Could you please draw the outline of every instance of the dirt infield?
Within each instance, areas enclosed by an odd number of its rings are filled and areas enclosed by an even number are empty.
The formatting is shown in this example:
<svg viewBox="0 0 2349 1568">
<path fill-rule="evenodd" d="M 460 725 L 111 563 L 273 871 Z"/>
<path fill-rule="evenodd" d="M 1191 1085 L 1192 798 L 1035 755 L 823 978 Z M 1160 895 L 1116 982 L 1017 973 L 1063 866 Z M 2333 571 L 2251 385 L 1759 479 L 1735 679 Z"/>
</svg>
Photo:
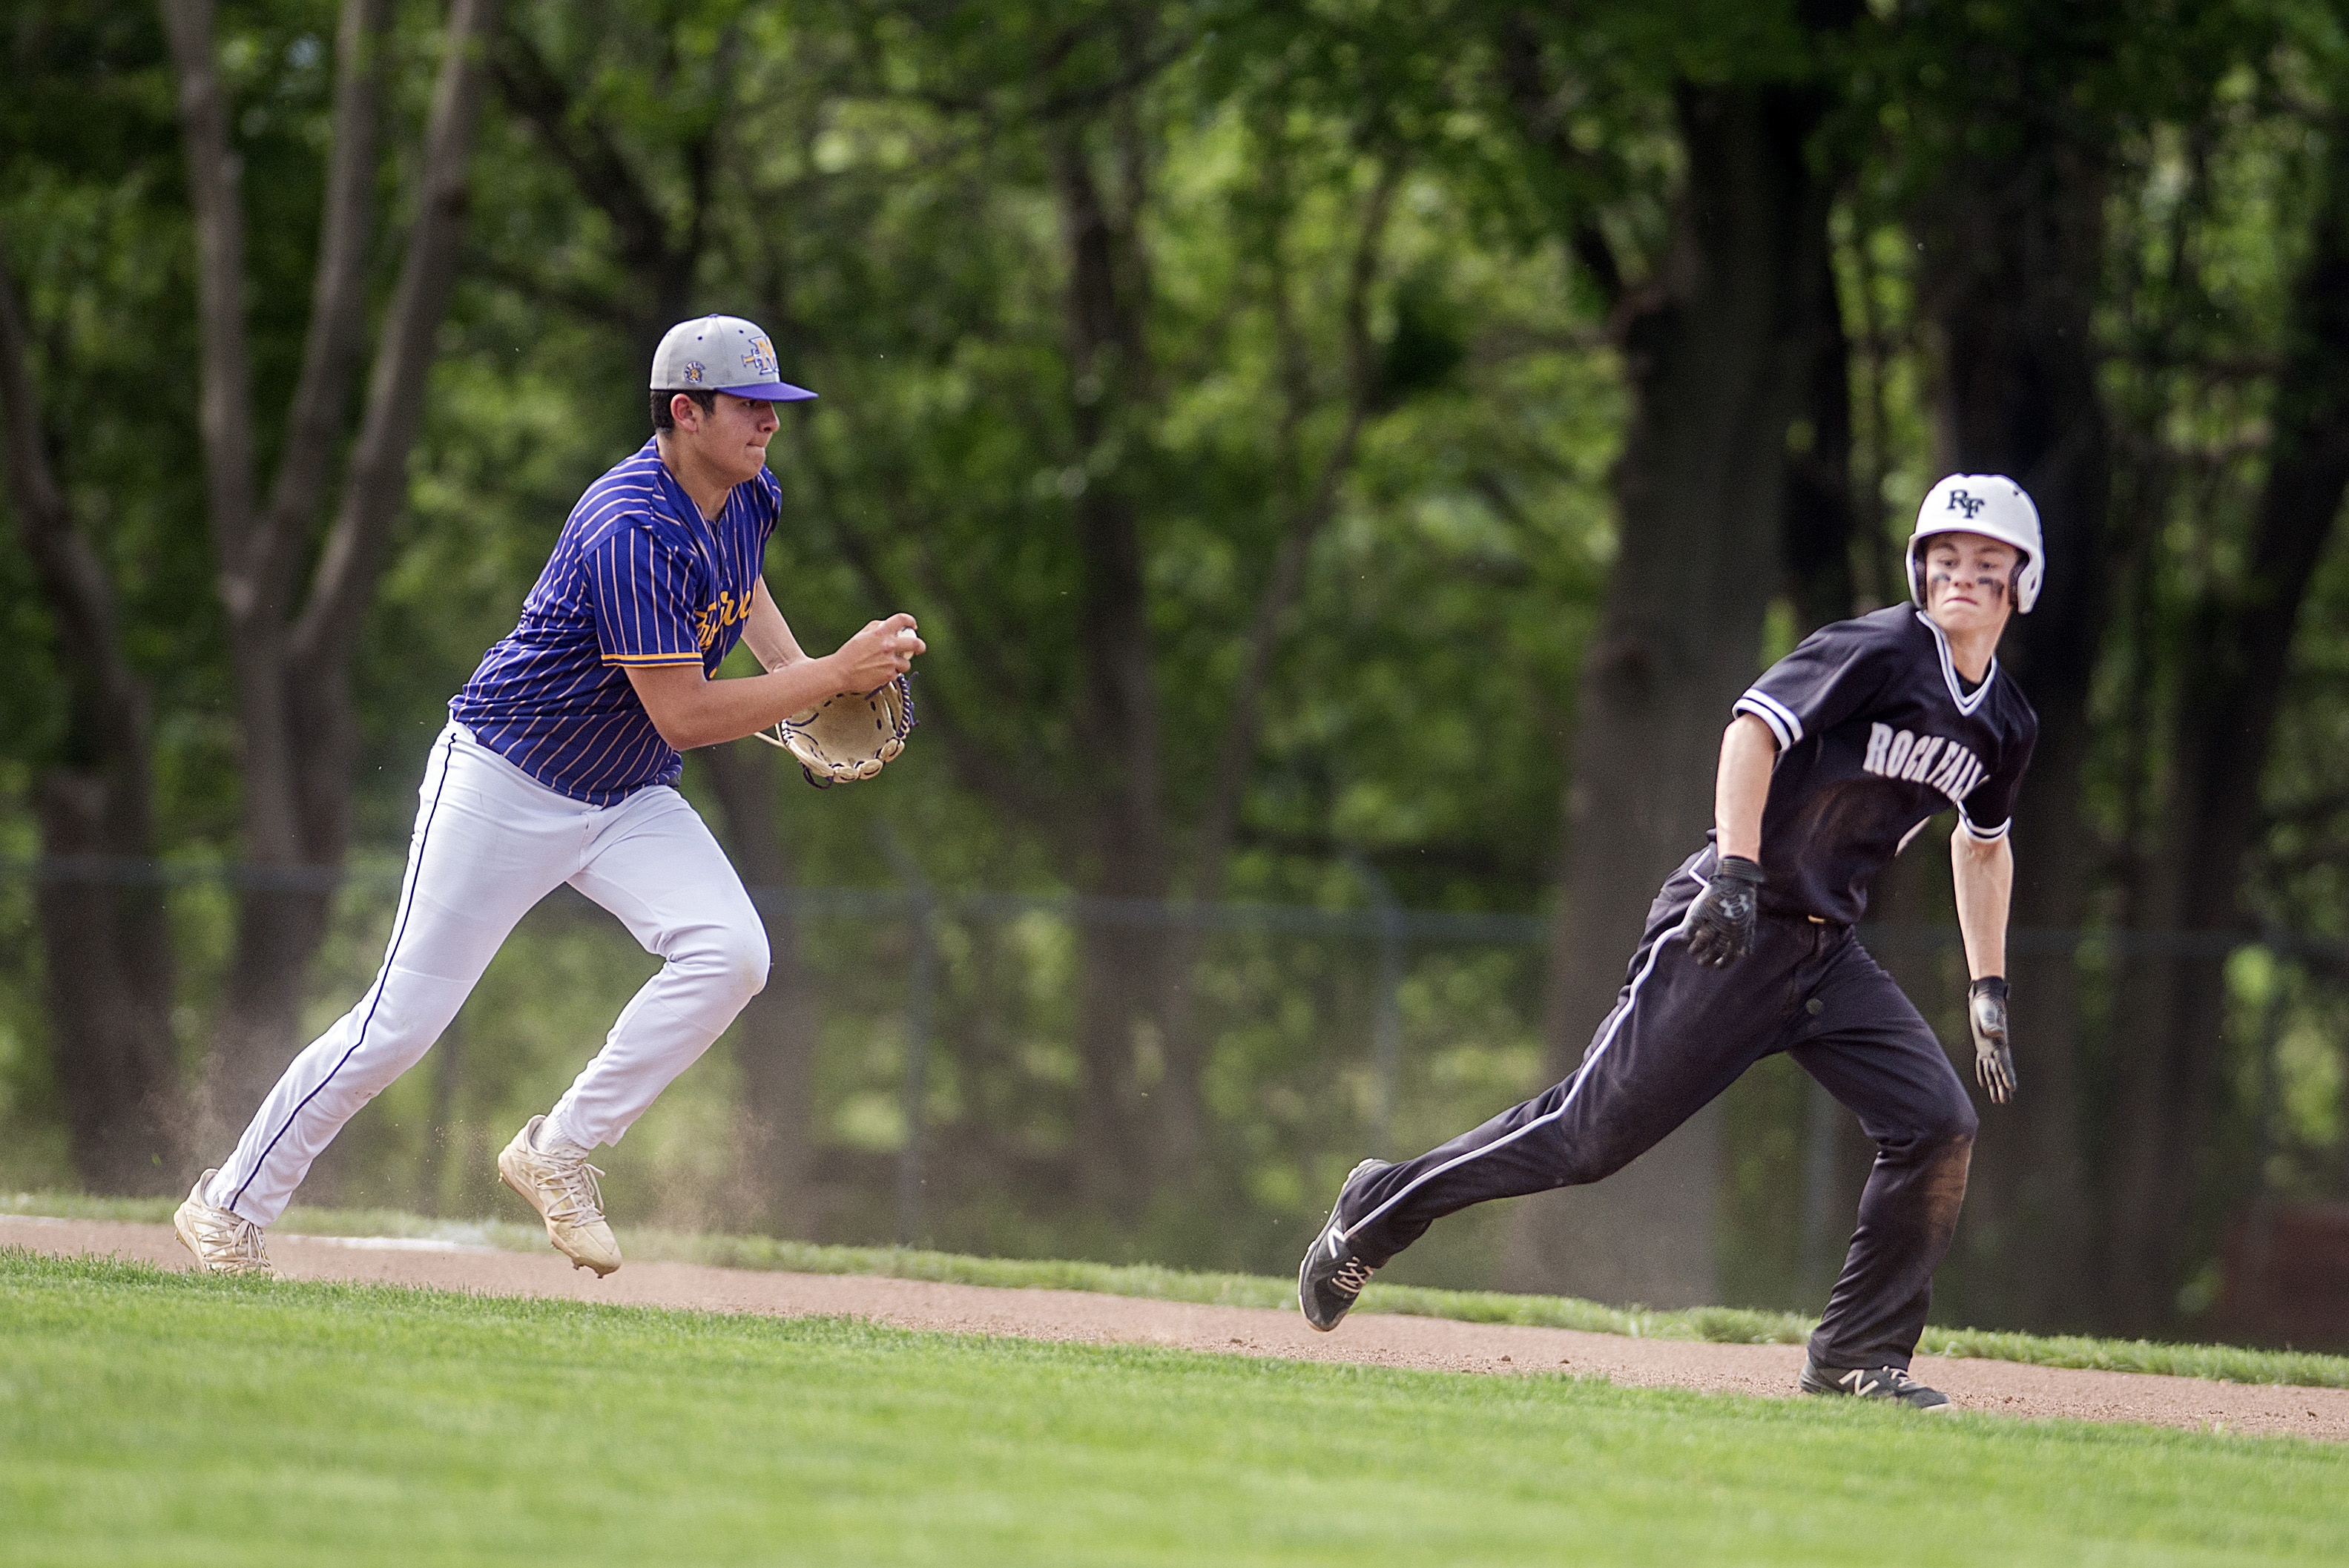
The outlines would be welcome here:
<svg viewBox="0 0 2349 1568">
<path fill-rule="evenodd" d="M 532 1255 L 434 1242 L 285 1236 L 272 1235 L 269 1250 L 282 1277 L 411 1285 L 489 1294 L 790 1316 L 849 1315 L 913 1329 L 1092 1343 L 1145 1343 L 1200 1351 L 1487 1374 L 1564 1371 L 1630 1385 L 1772 1397 L 1790 1396 L 1803 1355 L 1798 1347 L 1699 1343 L 1386 1315 L 1355 1315 L 1333 1336 L 1314 1334 L 1294 1312 L 1172 1303 L 1064 1291 L 1007 1289 L 873 1277 L 731 1270 L 673 1263 L 634 1264 L 601 1281 L 553 1253 Z M 2024 1418 L 2137 1422 L 2209 1431 L 2349 1440 L 2349 1390 L 2239 1385 L 2184 1377 L 2043 1367 L 1985 1360 L 1920 1357 L 1915 1372 L 1965 1409 Z M 114 1255 L 177 1269 L 191 1263 L 169 1226 L 0 1216 L 0 1243 L 47 1253 Z"/>
</svg>

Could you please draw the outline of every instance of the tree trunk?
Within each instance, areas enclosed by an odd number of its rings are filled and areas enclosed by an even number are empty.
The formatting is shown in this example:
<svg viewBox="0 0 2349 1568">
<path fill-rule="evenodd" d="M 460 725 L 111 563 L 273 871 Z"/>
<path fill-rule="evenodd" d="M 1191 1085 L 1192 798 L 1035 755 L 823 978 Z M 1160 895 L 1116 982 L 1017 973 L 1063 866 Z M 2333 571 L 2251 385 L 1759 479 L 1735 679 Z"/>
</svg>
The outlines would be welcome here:
<svg viewBox="0 0 2349 1568">
<path fill-rule="evenodd" d="M 761 911 L 772 958 L 766 987 L 742 1010 L 734 1053 L 741 1079 L 740 1154 L 751 1219 L 769 1233 L 804 1237 L 812 1233 L 809 1187 L 815 1132 L 812 1086 L 818 1033 L 815 1008 L 803 983 L 796 919 L 781 900 L 794 882 L 791 858 L 773 820 L 778 771 L 773 750 L 752 740 L 696 752 L 719 801 L 729 848 Z"/>
<path fill-rule="evenodd" d="M 53 471 L 28 359 L 28 334 L 12 279 L 0 272 L 0 428 L 5 428 L 7 493 L 49 617 L 66 683 L 67 724 L 61 753 L 39 776 L 36 793 L 43 853 L 55 863 L 36 892 L 52 1071 L 66 1109 L 71 1156 L 82 1181 L 98 1192 L 170 1191 L 182 1176 L 185 1116 L 171 1018 L 175 980 L 170 923 L 160 886 L 118 879 L 123 863 L 154 856 L 150 693 L 124 656 L 116 591 L 95 551 L 73 525 L 67 502 Z"/>
<path fill-rule="evenodd" d="M 1847 618 L 1859 611 L 1853 548 L 1861 522 L 1852 494 L 1851 345 L 1844 326 L 1832 253 L 1822 244 L 1803 293 L 1797 340 L 1801 397 L 1788 445 L 1782 519 L 1786 583 L 1800 634 Z"/>
<path fill-rule="evenodd" d="M 389 8 L 384 0 L 346 0 L 339 36 L 334 135 L 304 366 L 288 409 L 286 439 L 267 507 L 257 506 L 242 204 L 209 0 L 162 0 L 177 79 L 198 254 L 203 429 L 210 520 L 238 696 L 242 856 L 264 873 L 244 889 L 204 1097 L 208 1135 L 225 1135 L 263 1093 L 295 1049 L 305 969 L 327 929 L 333 886 L 347 848 L 356 726 L 347 670 L 349 652 L 370 607 L 389 528 L 404 503 L 406 464 L 419 428 L 435 337 L 454 285 L 471 154 L 484 82 L 483 47 L 495 24 L 496 0 L 454 0 L 423 150 L 418 213 L 386 317 L 336 511 L 322 542 L 315 539 L 364 336 L 365 262 L 377 174 L 375 150 Z M 302 594 L 295 579 L 315 542 L 318 561 Z"/>
<path fill-rule="evenodd" d="M 2230 592 L 2204 603 L 2184 642 L 2175 722 L 2174 787 L 2152 847 L 2147 896 L 2132 924 L 2157 929 L 2249 934 L 2241 876 L 2261 820 L 2261 785 L 2278 717 L 2299 613 L 2338 521 L 2349 479 L 2349 124 L 2335 120 L 2310 258 L 2297 281 L 2275 395 L 2267 479 L 2255 516 L 2244 574 Z M 2106 1197 L 2110 1214 L 2107 1321 L 2132 1332 L 2177 1327 L 2175 1296 L 2210 1216 L 2192 1212 L 2198 1181 L 2211 1171 L 2211 1126 L 2220 1093 L 2227 1005 L 2223 954 L 2216 944 L 2185 954 L 2139 954 L 2127 965 L 2117 995 L 2116 1051 L 2125 1062 Z"/>
<path fill-rule="evenodd" d="M 1926 314 L 1935 342 L 1943 469 L 2007 473 L 2033 494 L 2045 531 L 2046 577 L 2034 611 L 2013 623 L 2000 651 L 2001 664 L 2026 692 L 2041 720 L 2037 749 L 2016 810 L 2013 928 L 2077 928 L 2085 915 L 2090 838 L 2078 809 L 2090 738 L 2088 702 L 2106 617 L 2108 438 L 2096 384 L 2091 319 L 2101 270 L 2106 169 L 2092 138 L 2067 120 L 2033 125 L 2004 160 L 1954 160 L 1921 212 Z M 2014 1030 L 2023 1090 L 2011 1107 L 1985 1109 L 1957 1252 L 1982 1266 L 1977 1297 L 2000 1323 L 2048 1326 L 2078 1323 L 2085 1310 L 2085 1191 L 2079 1131 L 2079 991 L 2074 954 L 2010 946 Z"/>
<path fill-rule="evenodd" d="M 1699 845 L 1709 823 L 1718 743 L 1733 699 L 1755 674 L 1764 610 L 1779 585 L 1788 424 L 1800 405 L 1805 306 L 1824 261 L 1830 189 L 1810 169 L 1806 149 L 1825 107 L 1817 95 L 1788 88 L 1682 86 L 1675 96 L 1689 168 L 1671 256 L 1650 295 L 1631 307 L 1622 333 L 1636 408 L 1618 476 L 1619 544 L 1604 624 L 1585 654 L 1568 814 L 1568 852 L 1544 1022 L 1555 1074 L 1569 1073 L 1615 998 L 1646 907 L 1670 869 Z M 1715 1297 L 1713 1221 L 1721 1121 L 1711 1107 L 1626 1171 L 1596 1187 L 1529 1200 L 1514 1220 L 1506 1272 L 1517 1286 L 1675 1306 Z"/>
<path fill-rule="evenodd" d="M 1160 716 L 1150 633 L 1140 510 L 1133 486 L 1148 377 L 1143 332 L 1148 288 L 1133 223 L 1140 202 L 1128 156 L 1125 200 L 1114 211 L 1103 198 L 1081 125 L 1053 140 L 1053 173 L 1070 270 L 1064 297 L 1071 417 L 1084 487 L 1072 504 L 1079 576 L 1077 619 L 1083 669 L 1080 701 L 1084 730 L 1096 743 L 1094 777 L 1078 783 L 1085 819 L 1076 833 L 1087 891 L 1119 899 L 1163 899 L 1169 889 Z M 1154 1046 L 1163 934 L 1142 925 L 1086 918 L 1078 930 L 1077 1038 L 1082 1066 L 1076 1133 L 1077 1185 L 1088 1200 L 1130 1218 L 1148 1184 L 1143 1103 L 1153 1086 L 1144 1072 Z"/>
<path fill-rule="evenodd" d="M 495 30 L 489 50 L 488 66 L 505 104 L 525 119 L 554 160 L 568 174 L 580 196 L 603 212 L 612 228 L 613 244 L 628 285 L 595 296 L 566 295 L 563 302 L 622 327 L 641 363 L 648 365 L 666 329 L 692 314 L 694 267 L 708 232 L 709 172 L 717 161 L 717 130 L 725 117 L 713 114 L 674 149 L 688 175 L 685 210 L 673 215 L 632 163 L 611 123 L 593 106 L 585 105 L 515 19 Z M 523 285 L 545 293 L 534 279 Z"/>
</svg>

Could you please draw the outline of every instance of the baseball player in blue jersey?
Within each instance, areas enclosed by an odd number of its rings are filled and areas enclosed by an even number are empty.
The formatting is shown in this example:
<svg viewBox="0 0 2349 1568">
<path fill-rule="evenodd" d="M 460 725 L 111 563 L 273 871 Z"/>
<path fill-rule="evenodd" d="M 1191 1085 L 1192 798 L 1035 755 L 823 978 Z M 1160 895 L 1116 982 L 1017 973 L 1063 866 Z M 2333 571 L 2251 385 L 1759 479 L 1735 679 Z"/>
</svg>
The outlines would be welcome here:
<svg viewBox="0 0 2349 1568">
<path fill-rule="evenodd" d="M 815 396 L 780 380 L 771 339 L 750 321 L 715 315 L 674 326 L 658 345 L 651 373 L 653 438 L 589 487 L 572 512 L 513 631 L 487 652 L 431 748 L 388 952 L 376 979 L 352 1009 L 295 1058 L 223 1164 L 202 1175 L 174 1219 L 178 1233 L 207 1270 L 267 1273 L 262 1230 L 280 1214 L 314 1161 L 360 1108 L 420 1058 L 449 1024 L 512 928 L 545 894 L 566 882 L 614 913 L 663 965 L 623 1010 L 602 1047 L 549 1112 L 531 1119 L 499 1157 L 500 1177 L 539 1211 L 554 1248 L 601 1276 L 621 1265 L 588 1155 L 620 1138 L 667 1085 L 707 1049 L 765 982 L 770 956 L 761 920 L 732 867 L 695 810 L 675 789 L 685 749 L 741 738 L 841 692 L 867 693 L 905 672 L 924 647 L 907 614 L 871 623 L 828 657 L 803 654 L 760 575 L 765 545 L 778 521 L 781 490 L 764 465 L 780 403 Z M 768 673 L 718 681 L 715 671 L 738 641 L 747 642 Z"/>
<path fill-rule="evenodd" d="M 2045 570 L 2038 516 L 2027 494 L 2004 476 L 1951 475 L 1926 496 L 1907 553 L 1913 602 L 1823 628 L 1769 669 L 1737 702 L 1720 752 L 1713 832 L 1659 891 L 1619 998 L 1570 1078 L 1414 1161 L 1358 1164 L 1299 1268 L 1299 1303 L 1315 1328 L 1334 1329 L 1371 1274 L 1442 1217 L 1472 1203 L 1600 1180 L 1651 1147 L 1764 1057 L 1784 1050 L 1857 1116 L 1878 1149 L 1846 1263 L 1809 1346 L 1801 1387 L 1945 1410 L 1950 1402 L 1908 1372 L 1930 1306 L 1931 1276 L 1952 1240 L 1978 1119 L 1932 1030 L 1853 934 L 1872 879 L 1940 810 L 1957 809 L 1951 848 L 1957 912 L 1971 979 L 1968 1010 L 1978 1076 L 1993 1102 L 2005 1103 L 2017 1081 L 2008 1044 L 2004 942 L 2013 877 L 2010 814 L 2036 738 L 2036 716 L 1993 655 L 2011 614 L 2031 610 Z"/>
</svg>

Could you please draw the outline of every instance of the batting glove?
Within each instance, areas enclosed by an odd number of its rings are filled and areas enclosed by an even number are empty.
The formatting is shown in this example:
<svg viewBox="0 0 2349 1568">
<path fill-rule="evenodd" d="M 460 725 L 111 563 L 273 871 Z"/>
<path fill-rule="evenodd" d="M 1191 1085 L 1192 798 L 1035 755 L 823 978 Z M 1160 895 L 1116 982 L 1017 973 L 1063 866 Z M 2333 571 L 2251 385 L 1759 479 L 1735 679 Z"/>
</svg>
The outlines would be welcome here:
<svg viewBox="0 0 2349 1568">
<path fill-rule="evenodd" d="M 1969 990 L 1968 1018 L 1974 1046 L 1977 1077 L 1995 1104 L 2007 1104 L 2016 1092 L 2017 1079 L 2008 1037 L 2009 984 L 2002 975 L 1974 979 Z"/>
<path fill-rule="evenodd" d="M 1751 952 L 1755 944 L 1758 918 L 1757 889 L 1767 881 L 1762 867 L 1749 859 L 1723 856 L 1713 874 L 1691 908 L 1687 920 L 1690 954 L 1701 966 L 1723 968 Z"/>
</svg>

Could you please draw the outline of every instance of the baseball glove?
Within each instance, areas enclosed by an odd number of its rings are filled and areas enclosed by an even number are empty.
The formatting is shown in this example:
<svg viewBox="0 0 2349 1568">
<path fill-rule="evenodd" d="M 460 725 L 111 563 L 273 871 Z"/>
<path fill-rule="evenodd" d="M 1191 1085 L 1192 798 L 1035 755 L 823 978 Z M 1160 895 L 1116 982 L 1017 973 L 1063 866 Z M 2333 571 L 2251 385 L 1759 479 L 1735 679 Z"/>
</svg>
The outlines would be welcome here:
<svg viewBox="0 0 2349 1568">
<path fill-rule="evenodd" d="M 808 782 L 819 788 L 875 777 L 885 763 L 898 757 L 916 723 L 908 677 L 900 676 L 867 695 L 838 694 L 782 721 L 771 731 L 758 731 L 758 738 L 788 750 L 802 767 Z"/>
</svg>

